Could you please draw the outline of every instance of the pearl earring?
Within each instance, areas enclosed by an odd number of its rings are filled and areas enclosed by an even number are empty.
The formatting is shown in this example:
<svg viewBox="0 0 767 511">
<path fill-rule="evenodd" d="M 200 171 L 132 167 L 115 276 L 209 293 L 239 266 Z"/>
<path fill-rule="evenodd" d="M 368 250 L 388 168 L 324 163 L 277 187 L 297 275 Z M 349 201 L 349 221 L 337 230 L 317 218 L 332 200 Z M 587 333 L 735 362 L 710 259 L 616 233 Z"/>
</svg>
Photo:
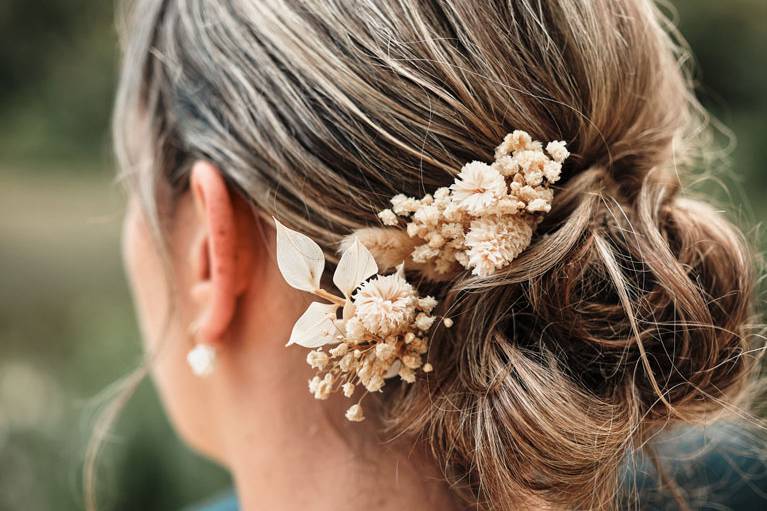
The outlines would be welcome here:
<svg viewBox="0 0 767 511">
<path fill-rule="evenodd" d="M 203 342 L 198 342 L 193 349 L 188 352 L 186 359 L 193 373 L 199 377 L 204 377 L 210 375 L 214 371 L 216 363 L 217 351 L 216 346 Z M 189 325 L 189 335 L 194 339 L 197 335 L 200 328 L 198 319 Z"/>
<path fill-rule="evenodd" d="M 202 377 L 210 375 L 215 368 L 217 352 L 216 348 L 210 344 L 198 343 L 187 355 L 187 362 L 191 368 L 192 372 L 197 376 Z"/>
</svg>

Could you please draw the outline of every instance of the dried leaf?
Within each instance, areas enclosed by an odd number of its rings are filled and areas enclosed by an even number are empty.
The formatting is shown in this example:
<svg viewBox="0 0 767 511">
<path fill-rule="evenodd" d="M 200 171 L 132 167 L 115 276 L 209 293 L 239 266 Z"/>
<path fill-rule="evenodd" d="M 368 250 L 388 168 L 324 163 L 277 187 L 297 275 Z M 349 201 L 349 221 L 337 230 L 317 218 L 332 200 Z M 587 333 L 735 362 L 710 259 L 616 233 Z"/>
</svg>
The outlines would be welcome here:
<svg viewBox="0 0 767 511">
<path fill-rule="evenodd" d="M 355 289 L 365 280 L 378 272 L 378 267 L 372 255 L 364 245 L 363 245 L 355 238 L 352 244 L 343 253 L 333 277 L 333 281 L 337 288 L 348 298 Z"/>
<path fill-rule="evenodd" d="M 296 322 L 291 333 L 290 339 L 287 345 L 296 344 L 308 348 L 316 348 L 328 344 L 337 342 L 335 337 L 338 332 L 334 323 L 336 316 L 336 310 L 338 306 L 334 304 L 325 304 L 317 302 L 313 302 Z"/>
<path fill-rule="evenodd" d="M 324 255 L 320 247 L 308 237 L 286 227 L 275 218 L 276 234 L 277 262 L 281 273 L 288 284 L 297 289 L 309 292 L 313 292 L 320 287 L 320 281 L 325 262 Z"/>
</svg>

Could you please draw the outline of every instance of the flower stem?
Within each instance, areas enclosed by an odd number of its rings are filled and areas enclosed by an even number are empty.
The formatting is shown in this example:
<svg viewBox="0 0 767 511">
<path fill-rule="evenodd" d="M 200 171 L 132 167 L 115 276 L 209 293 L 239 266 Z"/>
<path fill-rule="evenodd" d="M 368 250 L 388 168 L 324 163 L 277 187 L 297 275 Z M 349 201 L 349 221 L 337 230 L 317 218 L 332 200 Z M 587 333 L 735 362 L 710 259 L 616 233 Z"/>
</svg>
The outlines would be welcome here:
<svg viewBox="0 0 767 511">
<path fill-rule="evenodd" d="M 345 304 L 345 300 L 332 294 L 328 292 L 323 289 L 318 289 L 314 291 L 315 295 L 320 297 L 336 305 L 342 306 Z"/>
</svg>

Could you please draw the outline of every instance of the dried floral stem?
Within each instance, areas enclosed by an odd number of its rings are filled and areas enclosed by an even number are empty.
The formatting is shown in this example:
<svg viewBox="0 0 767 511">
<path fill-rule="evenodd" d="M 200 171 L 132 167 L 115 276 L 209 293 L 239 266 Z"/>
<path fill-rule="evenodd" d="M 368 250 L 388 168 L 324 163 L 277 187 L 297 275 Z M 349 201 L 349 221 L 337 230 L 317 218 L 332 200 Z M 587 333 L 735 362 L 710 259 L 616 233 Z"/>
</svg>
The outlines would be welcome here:
<svg viewBox="0 0 767 511">
<path fill-rule="evenodd" d="M 336 305 L 342 306 L 345 304 L 345 300 L 343 298 L 336 296 L 329 292 L 325 290 L 321 289 L 317 289 L 312 293 L 317 296 L 322 298 Z"/>
</svg>

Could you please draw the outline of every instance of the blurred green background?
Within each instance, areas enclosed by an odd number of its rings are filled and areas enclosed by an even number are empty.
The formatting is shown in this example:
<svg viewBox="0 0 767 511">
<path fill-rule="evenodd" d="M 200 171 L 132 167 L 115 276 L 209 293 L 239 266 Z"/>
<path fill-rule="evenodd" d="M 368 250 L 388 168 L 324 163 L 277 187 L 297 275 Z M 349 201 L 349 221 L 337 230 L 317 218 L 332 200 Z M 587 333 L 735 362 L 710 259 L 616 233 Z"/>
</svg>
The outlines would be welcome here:
<svg viewBox="0 0 767 511">
<path fill-rule="evenodd" d="M 0 341 L 0 510 L 82 510 L 81 471 L 84 450 L 91 433 L 95 396 L 140 362 L 140 349 L 131 303 L 121 267 L 119 241 L 123 196 L 113 182 L 114 167 L 109 148 L 109 119 L 116 78 L 117 56 L 112 1 L 84 0 L 1 0 L 0 5 Z M 698 63 L 701 97 L 717 118 L 732 129 L 736 138 L 729 166 L 718 162 L 711 171 L 730 191 L 728 212 L 750 230 L 767 216 L 767 174 L 761 170 L 767 159 L 767 0 L 679 0 L 672 3 L 680 27 L 690 43 Z M 227 474 L 191 453 L 174 437 L 150 384 L 145 382 L 110 435 L 99 470 L 101 510 L 176 510 L 229 486 Z M 708 183 L 703 190 L 725 196 L 724 187 Z"/>
</svg>

